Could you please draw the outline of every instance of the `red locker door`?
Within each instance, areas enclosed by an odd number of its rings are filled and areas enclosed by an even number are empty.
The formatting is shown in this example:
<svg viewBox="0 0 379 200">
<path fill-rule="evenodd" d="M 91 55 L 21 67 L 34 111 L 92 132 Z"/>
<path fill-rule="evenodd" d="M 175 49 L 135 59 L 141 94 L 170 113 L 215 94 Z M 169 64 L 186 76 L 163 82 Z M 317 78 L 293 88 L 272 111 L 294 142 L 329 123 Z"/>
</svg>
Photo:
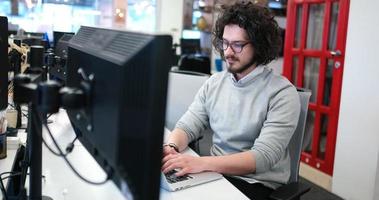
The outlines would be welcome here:
<svg viewBox="0 0 379 200">
<path fill-rule="evenodd" d="M 341 89 L 344 61 L 347 26 L 348 18 L 349 0 L 289 0 L 288 3 L 283 74 L 296 86 L 310 89 L 312 92 L 307 119 L 305 141 L 302 156 L 302 161 L 332 176 L 334 159 Z"/>
</svg>

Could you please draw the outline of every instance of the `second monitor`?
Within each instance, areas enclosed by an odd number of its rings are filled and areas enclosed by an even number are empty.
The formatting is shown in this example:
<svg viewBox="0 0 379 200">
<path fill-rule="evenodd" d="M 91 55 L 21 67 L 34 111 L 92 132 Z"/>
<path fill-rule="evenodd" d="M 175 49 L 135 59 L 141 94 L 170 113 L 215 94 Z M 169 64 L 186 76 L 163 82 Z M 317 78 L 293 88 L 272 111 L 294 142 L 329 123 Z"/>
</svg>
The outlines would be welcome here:
<svg viewBox="0 0 379 200">
<path fill-rule="evenodd" d="M 189 39 L 181 38 L 180 40 L 180 44 L 181 54 L 194 54 L 201 53 L 201 46 L 200 39 Z"/>
</svg>

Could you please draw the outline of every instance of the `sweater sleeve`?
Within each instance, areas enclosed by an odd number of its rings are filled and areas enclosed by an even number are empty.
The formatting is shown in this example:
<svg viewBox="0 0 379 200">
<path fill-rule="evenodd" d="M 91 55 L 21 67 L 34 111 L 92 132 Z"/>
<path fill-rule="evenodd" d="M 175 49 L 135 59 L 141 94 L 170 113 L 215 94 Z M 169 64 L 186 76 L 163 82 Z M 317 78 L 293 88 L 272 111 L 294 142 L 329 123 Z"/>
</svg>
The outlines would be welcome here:
<svg viewBox="0 0 379 200">
<path fill-rule="evenodd" d="M 270 101 L 269 101 L 267 117 L 263 124 L 259 137 L 255 141 L 252 150 L 255 155 L 256 161 L 256 173 L 264 172 L 271 169 L 281 158 L 286 152 L 290 140 L 296 128 L 300 112 L 300 102 L 298 94 L 295 87 L 291 86 L 288 86 L 279 91 L 271 97 Z"/>
<path fill-rule="evenodd" d="M 187 133 L 188 141 L 190 142 L 200 137 L 201 132 L 206 129 L 209 125 L 209 118 L 207 110 L 205 105 L 206 99 L 206 95 L 208 88 L 209 80 L 207 80 L 199 90 L 196 95 L 193 102 L 185 113 L 179 120 L 176 125 L 175 128 L 179 128 L 185 131 L 186 135 Z"/>
</svg>

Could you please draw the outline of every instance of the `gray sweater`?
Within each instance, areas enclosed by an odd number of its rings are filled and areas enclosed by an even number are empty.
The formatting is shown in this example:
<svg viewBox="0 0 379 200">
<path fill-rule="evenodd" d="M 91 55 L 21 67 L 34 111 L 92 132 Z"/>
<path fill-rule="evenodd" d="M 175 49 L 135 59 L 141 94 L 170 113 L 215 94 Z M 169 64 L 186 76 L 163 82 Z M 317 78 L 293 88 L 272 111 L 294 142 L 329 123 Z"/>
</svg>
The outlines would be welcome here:
<svg viewBox="0 0 379 200">
<path fill-rule="evenodd" d="M 288 80 L 281 76 L 274 74 L 272 70 L 266 67 L 260 66 L 255 69 L 237 82 L 231 73 L 225 71 L 212 75 L 199 90 L 188 110 L 181 118 L 175 126 L 185 131 L 189 140 L 192 141 L 200 136 L 200 133 L 207 128 L 211 128 L 214 133 L 213 138 L 213 144 L 210 151 L 213 156 L 219 156 L 249 151 L 255 154 L 256 162 L 256 172 L 235 177 L 240 178 L 250 183 L 260 182 L 269 187 L 276 188 L 283 184 L 287 183 L 290 175 L 290 161 L 289 152 L 287 146 L 296 127 L 300 111 L 300 102 L 296 89 Z"/>
</svg>

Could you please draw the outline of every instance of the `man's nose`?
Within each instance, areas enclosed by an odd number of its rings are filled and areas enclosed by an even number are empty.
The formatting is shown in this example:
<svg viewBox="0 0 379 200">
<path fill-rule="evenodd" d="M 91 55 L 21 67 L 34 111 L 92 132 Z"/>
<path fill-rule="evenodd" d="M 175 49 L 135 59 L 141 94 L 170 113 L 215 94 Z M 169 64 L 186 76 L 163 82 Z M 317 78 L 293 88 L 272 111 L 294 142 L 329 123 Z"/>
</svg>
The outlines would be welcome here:
<svg viewBox="0 0 379 200">
<path fill-rule="evenodd" d="M 233 55 L 234 53 L 234 52 L 231 46 L 228 46 L 228 48 L 224 50 L 224 54 L 226 58 L 228 55 Z"/>
</svg>

